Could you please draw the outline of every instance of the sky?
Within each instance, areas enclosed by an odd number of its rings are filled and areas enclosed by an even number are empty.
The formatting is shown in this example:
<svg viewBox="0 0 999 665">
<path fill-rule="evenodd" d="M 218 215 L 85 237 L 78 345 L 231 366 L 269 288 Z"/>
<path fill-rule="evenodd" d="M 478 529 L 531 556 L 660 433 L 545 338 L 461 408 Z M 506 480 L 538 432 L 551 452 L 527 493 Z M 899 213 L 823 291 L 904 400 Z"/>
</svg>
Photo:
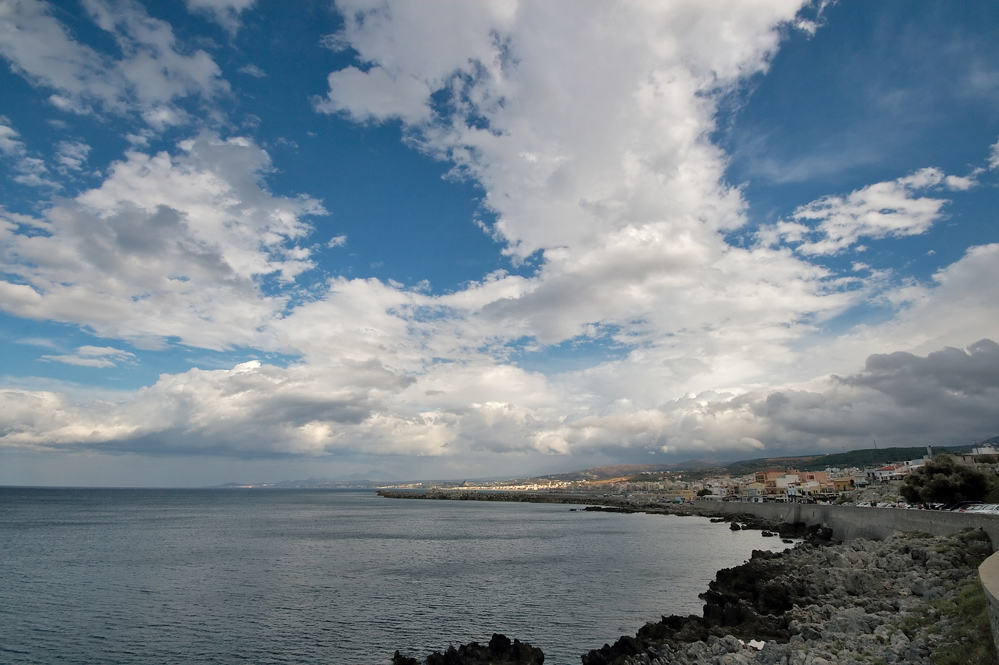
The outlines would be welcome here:
<svg viewBox="0 0 999 665">
<path fill-rule="evenodd" d="M 611 464 L 744 459 L 871 447 L 969 444 L 999 434 L 999 6 L 978 2 L 803 2 L 799 0 L 454 2 L 202 0 L 0 0 L 0 485 L 196 486 L 382 473 L 401 480 L 517 477 Z"/>
</svg>

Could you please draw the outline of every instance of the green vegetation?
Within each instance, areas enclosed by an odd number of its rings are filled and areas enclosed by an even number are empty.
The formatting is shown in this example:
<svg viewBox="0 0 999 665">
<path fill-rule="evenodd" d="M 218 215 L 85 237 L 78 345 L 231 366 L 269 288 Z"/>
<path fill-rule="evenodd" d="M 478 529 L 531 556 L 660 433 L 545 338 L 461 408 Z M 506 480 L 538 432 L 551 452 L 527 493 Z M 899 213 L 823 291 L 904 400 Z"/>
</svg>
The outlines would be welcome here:
<svg viewBox="0 0 999 665">
<path fill-rule="evenodd" d="M 792 468 L 805 471 L 823 470 L 829 467 L 843 468 L 856 467 L 860 468 L 880 466 L 893 462 L 922 458 L 926 453 L 926 447 L 893 447 L 889 448 L 855 450 L 842 453 L 796 457 L 766 458 L 736 462 L 725 467 L 729 473 L 740 475 L 766 469 L 775 469 Z M 956 446 L 950 447 L 934 446 L 933 449 L 940 452 L 955 452 L 967 449 L 969 446 Z"/>
<path fill-rule="evenodd" d="M 753 473 L 757 471 L 772 469 L 805 469 L 807 465 L 817 459 L 821 459 L 820 455 L 800 457 L 763 458 L 751 460 L 741 461 L 730 464 L 726 467 L 727 472 L 736 475 L 743 475 Z"/>
<path fill-rule="evenodd" d="M 933 602 L 934 609 L 944 618 L 948 619 L 948 628 L 940 633 L 942 640 L 934 648 L 931 659 L 934 665 L 993 665 L 998 661 L 987 610 L 987 601 L 980 581 L 976 575 L 958 583 L 958 589 L 953 599 L 942 598 Z M 966 548 L 965 552 L 975 569 L 993 552 L 987 535 L 977 530 L 966 530 L 958 536 Z"/>
<path fill-rule="evenodd" d="M 944 597 L 930 601 L 926 612 L 909 616 L 899 626 L 911 640 L 920 636 L 932 645 L 930 658 L 933 665 L 993 665 L 998 662 L 987 610 L 987 601 L 977 574 L 953 584 L 957 592 L 951 597 Z M 970 566 L 976 569 L 993 551 L 987 535 L 977 529 L 968 529 L 958 533 L 953 542 L 938 551 L 943 553 L 958 549 L 965 555 Z M 905 534 L 909 538 L 921 537 L 916 534 Z"/>
<path fill-rule="evenodd" d="M 900 489 L 901 496 L 912 503 L 922 502 L 945 503 L 953 501 L 969 500 L 973 501 L 985 499 L 993 489 L 990 477 L 968 465 L 958 464 L 948 455 L 938 455 L 907 476 Z"/>
<path fill-rule="evenodd" d="M 830 467 L 846 468 L 851 467 L 856 467 L 860 468 L 882 466 L 888 463 L 923 458 L 926 453 L 926 447 L 892 447 L 892 448 L 856 450 L 843 453 L 832 454 L 819 457 L 802 466 L 802 470 L 820 470 Z M 968 446 L 950 447 L 934 447 L 934 451 L 946 451 L 953 452 L 966 449 Z"/>
<path fill-rule="evenodd" d="M 987 611 L 987 602 L 981 585 L 977 578 L 964 581 L 960 587 L 954 600 L 941 601 L 937 609 L 950 620 L 950 629 L 943 633 L 943 639 L 936 647 L 931 657 L 933 665 L 984 665 L 997 663 L 997 658 Z"/>
</svg>

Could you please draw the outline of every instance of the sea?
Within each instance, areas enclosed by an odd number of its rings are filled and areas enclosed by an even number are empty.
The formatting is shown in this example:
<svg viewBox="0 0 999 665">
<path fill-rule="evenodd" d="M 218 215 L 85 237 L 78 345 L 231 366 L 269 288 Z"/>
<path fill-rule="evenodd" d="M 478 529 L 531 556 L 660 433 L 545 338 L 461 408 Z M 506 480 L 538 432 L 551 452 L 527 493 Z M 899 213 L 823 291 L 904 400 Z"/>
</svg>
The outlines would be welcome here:
<svg viewBox="0 0 999 665">
<path fill-rule="evenodd" d="M 430 653 L 501 633 L 541 648 L 554 665 L 580 664 L 580 655 L 669 614 L 701 614 L 703 593 L 717 570 L 744 563 L 755 549 L 784 549 L 780 540 L 697 517 L 589 512 L 564 504 L 382 499 L 372 491 L 209 489 L 65 489 L 0 487 L 0 664 L 276 663 L 385 665 L 397 650 L 421 660 Z"/>
</svg>

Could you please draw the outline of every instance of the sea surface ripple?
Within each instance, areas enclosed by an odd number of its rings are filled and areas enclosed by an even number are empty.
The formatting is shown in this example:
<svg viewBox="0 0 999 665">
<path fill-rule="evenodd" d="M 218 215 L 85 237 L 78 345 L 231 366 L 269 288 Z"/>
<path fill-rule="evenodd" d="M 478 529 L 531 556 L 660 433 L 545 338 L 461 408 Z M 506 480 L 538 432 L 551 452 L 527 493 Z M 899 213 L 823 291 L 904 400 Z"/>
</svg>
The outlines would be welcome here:
<svg viewBox="0 0 999 665">
<path fill-rule="evenodd" d="M 544 649 L 547 664 L 579 663 L 579 656 L 666 614 L 701 613 L 701 594 L 718 569 L 743 563 L 754 549 L 782 549 L 783 544 L 753 531 L 734 532 L 705 518 L 571 511 L 567 505 L 384 499 L 369 491 L 291 490 L 191 490 L 0 488 L 0 662 L 13 664 L 168 663 L 335 663 L 372 665 L 388 663 L 396 648 L 415 657 L 501 632 Z"/>
</svg>

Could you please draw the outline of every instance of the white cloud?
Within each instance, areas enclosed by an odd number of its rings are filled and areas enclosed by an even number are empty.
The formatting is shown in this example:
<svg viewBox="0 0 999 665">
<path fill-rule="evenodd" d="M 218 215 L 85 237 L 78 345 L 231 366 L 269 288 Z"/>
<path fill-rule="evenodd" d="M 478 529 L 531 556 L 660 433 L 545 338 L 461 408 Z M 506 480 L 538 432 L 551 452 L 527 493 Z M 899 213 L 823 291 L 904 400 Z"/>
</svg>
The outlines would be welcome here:
<svg viewBox="0 0 999 665">
<path fill-rule="evenodd" d="M 863 238 L 875 239 L 923 234 L 943 215 L 943 208 L 948 200 L 928 197 L 918 197 L 917 193 L 945 184 L 954 189 L 968 189 L 971 185 L 963 179 L 947 176 L 937 168 L 924 168 L 910 175 L 891 181 L 874 184 L 855 191 L 845 197 L 827 196 L 796 209 L 791 216 L 792 221 L 782 221 L 761 231 L 760 238 L 767 243 L 785 242 L 796 245 L 796 250 L 807 255 L 835 254 L 855 245 Z"/>
<path fill-rule="evenodd" d="M 5 4 L 6 14 L 0 19 L 0 54 L 10 62 L 14 70 L 32 83 L 56 91 L 50 98 L 51 103 L 68 112 L 88 113 L 94 104 L 111 113 L 137 112 L 163 127 L 164 112 L 180 117 L 171 102 L 193 94 L 209 99 L 227 90 L 228 86 L 220 77 L 220 70 L 208 54 L 201 50 L 189 51 L 178 43 L 169 24 L 150 17 L 141 6 L 133 2 L 122 2 L 111 5 L 101 0 L 86 0 L 85 7 L 98 26 L 113 36 L 122 54 L 120 59 L 111 58 L 74 39 L 53 15 L 49 4 L 36 0 L 21 0 Z"/>
<path fill-rule="evenodd" d="M 709 324 L 747 296 L 746 313 L 757 308 L 752 285 L 768 291 L 775 274 L 797 283 L 779 301 L 786 307 L 747 334 L 771 337 L 774 327 L 791 328 L 815 310 L 842 306 L 838 296 L 825 300 L 824 274 L 784 253 L 745 252 L 726 246 L 719 233 L 745 223 L 739 190 L 723 185 L 725 156 L 709 142 L 717 93 L 751 73 L 764 70 L 779 38 L 778 24 L 795 17 L 796 3 L 674 3 L 620 8 L 597 3 L 581 5 L 569 16 L 556 7 L 486 3 L 416 7 L 403 3 L 339 3 L 346 25 L 336 42 L 356 49 L 366 68 L 350 67 L 331 73 L 329 94 L 318 110 L 344 112 L 360 121 L 402 119 L 414 145 L 455 164 L 455 174 L 475 178 L 486 190 L 485 204 L 498 218 L 489 229 L 516 261 L 541 251 L 542 263 L 538 276 L 516 293 L 484 306 L 482 316 L 499 335 L 534 337 L 547 344 L 579 336 L 594 325 L 624 327 L 620 337 L 663 338 L 672 330 Z M 677 311 L 699 310 L 701 318 L 688 325 Z M 750 268 L 756 284 L 730 271 L 740 265 Z M 763 261 L 781 264 L 765 270 Z"/>
<path fill-rule="evenodd" d="M 830 377 L 807 388 L 788 386 L 735 394 L 709 391 L 668 400 L 652 408 L 637 408 L 625 399 L 603 414 L 565 416 L 565 398 L 541 377 L 512 368 L 438 367 L 450 375 L 420 382 L 373 361 L 279 368 L 250 361 L 230 370 L 194 371 L 162 378 L 155 384 L 119 401 L 75 404 L 55 392 L 3 390 L 0 423 L 7 433 L 0 441 L 5 446 L 36 448 L 63 447 L 187 454 L 201 452 L 243 455 L 284 454 L 314 456 L 350 452 L 387 456 L 402 455 L 454 458 L 480 463 L 496 455 L 620 456 L 628 451 L 730 456 L 803 451 L 836 451 L 873 437 L 885 445 L 949 445 L 988 436 L 999 412 L 999 345 L 985 338 L 963 349 L 947 348 L 922 356 L 901 352 L 871 355 L 863 369 L 845 377 Z M 402 406 L 418 393 L 439 404 L 418 409 Z M 481 393 L 496 399 L 478 402 Z"/>
<path fill-rule="evenodd" d="M 17 173 L 12 180 L 21 184 L 30 186 L 59 188 L 58 184 L 46 177 L 48 170 L 43 160 L 29 155 L 26 144 L 19 140 L 19 133 L 10 126 L 3 123 L 10 122 L 4 117 L 0 115 L 0 153 L 12 160 L 14 168 Z"/>
<path fill-rule="evenodd" d="M 341 31 L 342 32 L 331 33 L 323 36 L 320 40 L 320 45 L 324 48 L 326 48 L 335 52 L 341 52 L 351 48 L 349 40 L 347 38 L 345 33 Z"/>
<path fill-rule="evenodd" d="M 26 185 L 36 187 L 44 187 L 59 188 L 59 184 L 45 176 L 49 172 L 42 159 L 26 156 L 22 156 L 18 161 L 16 167 L 20 174 L 14 177 L 14 181 Z"/>
<path fill-rule="evenodd" d="M 206 13 L 232 34 L 236 32 L 241 25 L 240 18 L 241 13 L 255 4 L 255 0 L 185 0 L 189 11 Z"/>
<path fill-rule="evenodd" d="M 257 280 L 269 277 L 287 283 L 312 266 L 308 250 L 295 244 L 312 230 L 302 217 L 325 212 L 315 199 L 274 197 L 264 189 L 261 178 L 269 167 L 268 155 L 246 139 L 222 140 L 208 133 L 182 143 L 178 154 L 129 152 L 126 159 L 113 165 L 103 184 L 72 199 L 59 201 L 39 220 L 6 214 L 0 218 L 3 247 L 0 258 L 9 280 L 0 282 L 0 306 L 19 317 L 64 321 L 86 326 L 108 337 L 155 340 L 175 336 L 187 344 L 215 349 L 249 343 L 258 337 L 260 328 L 282 311 L 287 296 L 265 296 Z"/>
<path fill-rule="evenodd" d="M 9 157 L 22 155 L 26 151 L 26 147 L 24 143 L 18 140 L 19 133 L 10 126 L 3 123 L 10 122 L 5 118 L 0 115 L 0 152 Z"/>
<path fill-rule="evenodd" d="M 979 185 L 977 177 L 982 171 L 982 169 L 977 169 L 967 176 L 962 177 L 950 175 L 946 176 L 944 180 L 945 186 L 953 191 L 967 191 Z"/>
<path fill-rule="evenodd" d="M 71 365 L 100 368 L 115 367 L 120 362 L 129 362 L 135 359 L 135 355 L 129 352 L 112 347 L 81 346 L 77 348 L 77 353 L 69 355 L 44 355 L 40 357 L 44 360 L 58 362 Z"/>
<path fill-rule="evenodd" d="M 257 78 L 263 78 L 267 76 L 266 72 L 263 69 L 251 63 L 238 68 L 238 72 Z"/>
<path fill-rule="evenodd" d="M 879 325 L 861 326 L 829 343 L 829 357 L 843 357 L 849 363 L 859 363 L 871 349 L 903 350 L 928 354 L 942 347 L 963 347 L 982 338 L 993 338 L 999 318 L 999 243 L 969 248 L 961 259 L 935 273 L 930 284 L 905 284 L 883 294 L 885 300 L 899 311 L 894 318 Z"/>
<path fill-rule="evenodd" d="M 453 176 L 475 179 L 495 220 L 487 229 L 511 259 L 538 267 L 527 277 L 498 271 L 447 295 L 375 279 L 334 278 L 320 286 L 304 284 L 310 263 L 305 216 L 322 212 L 317 201 L 272 196 L 262 184 L 268 157 L 250 141 L 202 135 L 169 153 L 128 152 L 100 187 L 55 204 L 38 219 L 3 214 L 1 304 L 16 315 L 74 322 L 105 336 L 149 344 L 170 335 L 189 345 L 218 349 L 238 345 L 298 355 L 285 369 L 264 363 L 163 375 L 155 384 L 119 399 L 86 403 L 45 390 L 9 390 L 0 418 L 3 445 L 245 455 L 414 455 L 471 465 L 555 455 L 622 457 L 664 450 L 744 455 L 765 449 L 831 448 L 866 439 L 874 427 L 900 424 L 897 438 L 911 441 L 899 380 L 888 380 L 878 362 L 863 365 L 872 350 L 907 353 L 905 366 L 930 366 L 941 391 L 958 390 L 951 407 L 966 404 L 971 417 L 963 425 L 931 409 L 919 416 L 917 437 L 967 436 L 995 417 L 970 384 L 946 383 L 935 353 L 945 346 L 966 349 L 949 370 L 967 377 L 970 367 L 993 358 L 988 342 L 999 320 L 995 247 L 980 247 L 938 273 L 932 284 L 887 288 L 877 270 L 841 278 L 806 260 L 856 246 L 864 239 L 922 233 L 941 217 L 946 200 L 921 193 L 972 187 L 974 174 L 960 179 L 933 168 L 804 206 L 757 247 L 733 247 L 724 236 L 747 221 L 742 193 L 725 182 L 727 156 L 711 142 L 718 96 L 767 66 L 797 2 L 712 2 L 550 4 L 341 2 L 346 27 L 328 45 L 358 53 L 356 65 L 330 73 L 328 94 L 315 108 L 366 122 L 398 121 L 409 144 L 453 165 Z M 894 315 L 890 321 L 826 340 L 823 322 L 876 294 Z M 590 366 L 549 374 L 528 370 L 530 354 L 557 353 L 558 345 L 600 348 Z M 152 125 L 171 123 L 169 102 L 145 104 Z M 80 351 L 67 356 L 92 363 L 114 362 L 114 355 Z M 342 247 L 347 237 L 335 235 L 326 246 Z M 261 287 L 280 282 L 282 296 Z"/>
<path fill-rule="evenodd" d="M 89 145 L 79 141 L 61 141 L 57 147 L 57 152 L 56 161 L 66 169 L 76 171 L 81 171 L 87 161 L 88 155 L 91 149 Z"/>
<path fill-rule="evenodd" d="M 430 115 L 425 103 L 431 91 L 426 84 L 407 74 L 393 75 L 379 66 L 363 72 L 355 67 L 349 67 L 343 70 L 331 73 L 328 77 L 330 92 L 326 100 L 316 100 L 315 109 L 328 113 L 345 111 L 358 120 L 382 120 L 392 117 L 397 117 L 408 123 L 418 122 L 428 119 Z"/>
<path fill-rule="evenodd" d="M 999 141 L 991 146 L 991 150 L 989 158 L 989 169 L 994 170 L 999 169 Z"/>
<path fill-rule="evenodd" d="M 88 367 L 101 368 L 107 368 L 116 366 L 114 362 L 104 358 L 95 358 L 81 357 L 77 355 L 44 355 L 40 357 L 44 360 L 58 362 L 65 364 Z"/>
</svg>

